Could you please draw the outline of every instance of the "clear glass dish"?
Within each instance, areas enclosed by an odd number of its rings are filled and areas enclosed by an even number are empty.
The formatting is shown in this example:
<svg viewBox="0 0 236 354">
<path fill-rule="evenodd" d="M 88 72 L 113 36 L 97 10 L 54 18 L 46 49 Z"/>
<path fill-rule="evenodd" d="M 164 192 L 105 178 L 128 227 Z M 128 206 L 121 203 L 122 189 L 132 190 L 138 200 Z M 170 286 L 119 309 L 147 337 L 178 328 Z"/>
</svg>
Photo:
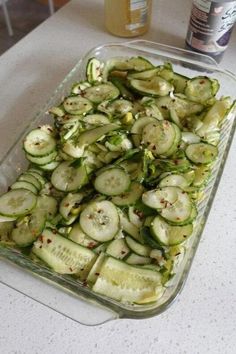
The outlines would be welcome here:
<svg viewBox="0 0 236 354">
<path fill-rule="evenodd" d="M 69 317 L 74 320 L 87 325 L 99 324 L 115 318 L 133 318 L 140 319 L 158 315 L 165 310 L 174 300 L 182 288 L 186 279 L 214 198 L 216 193 L 233 136 L 235 128 L 236 109 L 234 107 L 229 114 L 222 127 L 219 148 L 219 157 L 214 166 L 212 175 L 205 189 L 205 198 L 198 206 L 199 212 L 193 234 L 188 242 L 188 247 L 183 260 L 179 266 L 176 275 L 162 298 L 155 303 L 148 305 L 136 306 L 126 305 L 94 293 L 89 289 L 70 277 L 58 274 L 45 267 L 34 263 L 25 255 L 16 249 L 0 246 L 1 267 L 0 282 Z M 221 85 L 219 96 L 232 96 L 236 90 L 236 78 L 233 74 L 219 68 L 214 60 L 206 56 L 180 49 L 142 40 L 118 44 L 108 44 L 97 47 L 86 54 L 66 77 L 43 108 L 37 115 L 2 160 L 0 164 L 0 193 L 4 192 L 20 173 L 26 169 L 27 163 L 22 150 L 22 140 L 27 131 L 43 122 L 48 122 L 49 116 L 45 114 L 49 107 L 56 105 L 69 90 L 73 82 L 84 79 L 87 60 L 91 57 L 96 57 L 104 61 L 112 57 L 118 57 L 143 56 L 158 65 L 169 60 L 174 66 L 174 70 L 186 76 L 206 75 L 218 79 Z"/>
</svg>

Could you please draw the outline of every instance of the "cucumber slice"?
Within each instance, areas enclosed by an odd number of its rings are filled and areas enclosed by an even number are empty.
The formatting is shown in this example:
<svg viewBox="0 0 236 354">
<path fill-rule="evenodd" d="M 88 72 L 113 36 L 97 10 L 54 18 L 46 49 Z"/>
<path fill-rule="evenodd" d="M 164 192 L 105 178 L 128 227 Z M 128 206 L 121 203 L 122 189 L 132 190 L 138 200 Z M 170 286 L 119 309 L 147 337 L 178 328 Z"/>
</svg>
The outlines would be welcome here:
<svg viewBox="0 0 236 354">
<path fill-rule="evenodd" d="M 189 184 L 185 177 L 181 175 L 177 174 L 171 174 L 161 179 L 161 181 L 159 183 L 159 187 L 163 187 L 174 186 L 181 187 L 179 188 L 186 189 L 189 185 Z"/>
<path fill-rule="evenodd" d="M 80 204 L 84 196 L 84 194 L 80 193 L 73 193 L 75 194 L 69 193 L 61 200 L 59 208 L 59 211 L 63 218 L 66 219 L 70 218 L 72 216 L 78 216 L 78 215 L 81 210 L 81 206 Z"/>
<path fill-rule="evenodd" d="M 93 107 L 91 103 L 87 98 L 79 96 L 72 96 L 66 98 L 63 103 L 63 106 L 66 112 L 72 115 L 84 115 L 90 111 L 91 111 Z"/>
<path fill-rule="evenodd" d="M 128 210 L 128 214 L 130 222 L 139 228 L 142 226 L 144 220 L 144 216 L 143 213 L 138 210 L 133 206 L 130 206 Z"/>
<path fill-rule="evenodd" d="M 106 113 L 111 116 L 122 116 L 131 111 L 132 111 L 133 107 L 132 101 L 131 103 L 130 101 L 123 99 L 117 99 L 111 102 L 109 101 L 105 101 L 100 104 L 99 105 L 97 108 L 98 110 Z"/>
<path fill-rule="evenodd" d="M 175 88 L 174 92 L 177 93 L 184 93 L 187 83 L 189 79 L 188 77 L 181 75 L 177 73 L 174 73 L 172 83 L 173 81 L 174 88 Z"/>
<path fill-rule="evenodd" d="M 153 190 L 148 191 L 144 193 L 143 192 L 142 199 L 143 203 L 149 207 L 152 208 L 160 210 L 167 208 L 174 204 L 178 199 L 179 192 L 179 188 L 172 186 L 167 186 L 169 187 L 165 187 Z"/>
<path fill-rule="evenodd" d="M 185 90 L 185 95 L 192 101 L 200 103 L 205 103 L 210 99 L 215 96 L 219 88 L 219 84 L 217 80 L 213 80 L 204 76 L 200 76 L 192 79 L 188 81 Z"/>
<path fill-rule="evenodd" d="M 130 85 L 133 90 L 143 95 L 146 95 L 154 97 L 165 96 L 169 94 L 173 89 L 173 87 L 169 82 L 162 78 L 158 76 L 156 76 L 149 80 L 145 80 L 131 79 L 130 81 Z"/>
<path fill-rule="evenodd" d="M 129 248 L 135 253 L 141 256 L 148 257 L 149 257 L 151 250 L 151 248 L 149 246 L 145 245 L 143 245 L 139 243 L 130 237 L 128 235 L 125 239 L 126 242 Z"/>
<path fill-rule="evenodd" d="M 93 202 L 87 205 L 80 215 L 80 225 L 83 231 L 89 236 L 95 240 L 99 242 L 105 242 L 110 240 L 114 238 L 119 229 L 119 218 L 116 207 L 115 208 L 114 204 L 108 201 L 102 201 L 98 202 Z"/>
<path fill-rule="evenodd" d="M 199 166 L 194 170 L 195 174 L 194 181 L 193 179 L 192 185 L 195 187 L 199 187 L 197 188 L 204 186 L 207 182 L 208 179 L 210 175 L 210 170 L 208 166 L 202 165 L 204 166 Z"/>
<path fill-rule="evenodd" d="M 99 60 L 95 58 L 92 58 L 88 60 L 86 71 L 87 79 L 89 83 L 92 83 L 103 80 L 102 79 L 101 77 L 102 71 L 102 64 Z"/>
<path fill-rule="evenodd" d="M 103 264 L 100 270 L 100 274 L 97 279 L 92 289 L 97 293 L 107 296 L 122 302 L 129 303 L 149 301 L 156 301 L 160 295 L 160 290 L 161 276 L 158 272 L 146 269 L 131 266 L 119 260 L 109 257 Z"/>
<path fill-rule="evenodd" d="M 96 281 L 99 275 L 100 275 L 100 271 L 104 262 L 105 262 L 107 258 L 105 254 L 102 251 L 97 258 L 96 261 L 90 271 L 87 277 L 87 282 L 90 284 L 94 284 Z"/>
<path fill-rule="evenodd" d="M 152 222 L 151 227 L 151 231 L 153 236 L 161 245 L 168 246 L 172 246 L 177 245 L 185 241 L 192 234 L 193 228 L 192 224 L 190 224 L 182 226 L 174 226 L 168 225 L 168 223 L 164 221 L 161 217 L 157 216 Z"/>
<path fill-rule="evenodd" d="M 0 214 L 3 216 L 11 217 L 20 216 L 24 215 L 28 213 L 35 207 L 37 200 L 37 196 L 30 191 L 25 189 L 15 189 L 17 190 L 12 190 L 0 196 Z"/>
<path fill-rule="evenodd" d="M 200 138 L 199 136 L 191 132 L 182 132 L 182 141 L 187 144 L 199 143 L 201 139 Z"/>
<path fill-rule="evenodd" d="M 168 221 L 169 221 L 177 225 L 188 223 L 191 215 L 192 209 L 192 203 L 190 198 L 186 192 L 177 187 L 171 187 L 176 189 L 177 193 L 177 199 L 171 206 L 170 204 L 166 207 L 162 209 L 159 210 L 161 216 Z M 170 187 L 165 187 L 168 188 L 172 188 Z"/>
<path fill-rule="evenodd" d="M 37 188 L 31 183 L 24 181 L 18 181 L 14 183 L 11 186 L 11 190 L 13 190 L 24 189 L 29 191 L 35 194 L 35 196 L 38 192 Z"/>
<path fill-rule="evenodd" d="M 96 255 L 92 251 L 73 242 L 63 237 L 59 233 L 55 233 L 48 229 L 45 229 L 35 242 L 33 247 L 32 252 L 51 267 L 55 271 L 61 274 L 74 274 L 81 279 L 85 279 L 96 259 Z"/>
<path fill-rule="evenodd" d="M 120 221 L 120 223 L 121 229 L 131 236 L 136 240 L 141 243 L 143 243 L 143 240 L 140 234 L 139 229 L 137 226 L 131 223 L 126 215 L 119 209 L 118 210 Z"/>
<path fill-rule="evenodd" d="M 72 94 L 76 94 L 76 95 L 80 94 L 87 88 L 91 86 L 91 84 L 87 81 L 82 81 L 78 83 L 75 83 L 72 87 L 71 92 Z"/>
<path fill-rule="evenodd" d="M 143 128 L 142 135 L 142 141 L 141 143 L 147 147 L 154 155 L 160 155 L 164 154 L 170 150 L 176 138 L 176 131 L 173 124 L 166 120 L 160 121 L 155 120 L 157 121 L 155 123 L 151 123 L 147 125 Z"/>
<path fill-rule="evenodd" d="M 118 259 L 122 259 L 127 256 L 127 255 L 130 251 L 130 250 L 126 243 L 124 239 L 115 239 L 109 244 L 106 250 L 106 253 L 111 256 Z"/>
<path fill-rule="evenodd" d="M 127 264 L 132 265 L 146 265 L 150 264 L 152 260 L 151 259 L 150 257 L 146 257 L 135 254 L 137 253 L 132 253 L 125 259 L 127 260 L 125 260 Z"/>
<path fill-rule="evenodd" d="M 103 194 L 111 196 L 115 196 L 119 195 L 124 192 L 127 191 L 130 185 L 130 179 L 128 175 L 123 169 L 114 167 L 106 170 L 96 177 L 96 178 L 94 182 L 94 186 L 97 191 Z"/>
<path fill-rule="evenodd" d="M 35 187 L 39 192 L 41 188 L 41 185 L 37 178 L 27 173 L 25 173 L 23 174 L 18 177 L 18 181 L 28 182 L 35 186 Z"/>
<path fill-rule="evenodd" d="M 46 195 L 42 195 L 37 197 L 37 208 L 38 210 L 42 210 L 45 213 L 47 220 L 52 220 L 55 216 L 57 212 L 57 209 L 58 203 L 56 199 L 50 196 Z"/>
<path fill-rule="evenodd" d="M 83 96 L 84 94 L 85 99 L 87 99 L 93 103 L 98 104 L 104 101 L 114 100 L 118 97 L 120 93 L 116 86 L 115 86 L 111 83 L 103 83 L 105 84 L 101 84 L 90 87 L 85 90 Z"/>
<path fill-rule="evenodd" d="M 50 163 L 55 160 L 55 159 L 57 156 L 57 150 L 53 151 L 49 154 L 45 156 L 41 157 L 39 157 L 31 156 L 30 154 L 26 154 L 26 158 L 31 162 L 37 165 L 45 165 Z"/>
<path fill-rule="evenodd" d="M 1 220 L 0 225 L 0 243 L 10 243 L 12 242 L 11 238 L 11 234 L 14 227 L 14 223 L 11 221 L 6 221 L 2 222 Z"/>
<path fill-rule="evenodd" d="M 66 161 L 67 162 L 62 162 L 53 172 L 51 178 L 51 182 L 54 187 L 59 190 L 65 192 L 70 192 L 79 190 L 83 185 L 87 183 L 87 175 L 85 166 L 82 165 L 78 167 L 73 167 L 73 163 Z"/>
<path fill-rule="evenodd" d="M 40 188 L 40 189 L 43 188 L 44 184 L 45 186 L 46 181 L 42 175 L 41 175 L 37 172 L 31 170 L 27 170 L 27 174 L 34 176 L 38 181 L 39 182 L 41 187 Z"/>
<path fill-rule="evenodd" d="M 128 190 L 127 190 L 121 194 L 116 196 L 112 198 L 112 202 L 117 205 L 119 206 L 132 205 L 136 203 L 137 201 L 141 196 L 144 190 L 143 186 L 139 183 L 135 182 L 131 182 L 130 186 L 129 186 Z"/>
<path fill-rule="evenodd" d="M 105 125 L 110 123 L 110 121 L 108 117 L 102 114 L 89 114 L 91 115 L 86 115 L 83 119 L 84 122 L 90 125 L 97 125 L 97 126 L 101 125 Z"/>
<path fill-rule="evenodd" d="M 44 211 L 37 208 L 35 209 L 34 209 L 32 213 L 26 216 L 21 220 L 18 222 L 16 228 L 13 229 L 12 234 L 12 239 L 18 246 L 22 247 L 26 247 L 32 244 L 41 233 L 44 229 L 46 220 L 46 216 Z"/>
<path fill-rule="evenodd" d="M 56 141 L 52 135 L 47 133 L 39 128 L 40 129 L 35 129 L 29 132 L 24 141 L 24 148 L 26 152 L 30 155 L 39 157 L 47 155 L 54 151 L 56 147 Z"/>
<path fill-rule="evenodd" d="M 185 151 L 188 158 L 190 160 L 196 164 L 208 164 L 214 161 L 218 155 L 218 151 L 217 147 L 214 146 L 206 143 L 195 143 L 197 144 L 192 144 L 187 147 Z"/>
<path fill-rule="evenodd" d="M 139 148 L 140 144 L 142 138 L 142 134 L 144 127 L 151 123 L 155 123 L 157 119 L 153 117 L 143 117 L 136 120 L 131 129 L 132 139 L 134 143 L 135 146 Z"/>
<path fill-rule="evenodd" d="M 132 92 L 128 90 L 126 86 L 125 87 L 125 82 L 122 78 L 114 77 L 110 77 L 109 80 L 116 86 L 120 93 L 120 97 L 121 96 L 125 99 L 132 101 L 134 101 L 134 96 Z"/>
<path fill-rule="evenodd" d="M 156 103 L 161 112 L 162 113 L 164 118 L 168 118 L 169 116 L 169 109 L 172 108 L 176 111 L 176 113 L 180 119 L 187 117 L 191 115 L 200 113 L 203 111 L 204 107 L 202 104 L 188 100 L 185 98 L 181 98 L 176 95 L 172 99 L 170 96 L 160 97 L 156 99 Z"/>
<path fill-rule="evenodd" d="M 59 161 L 53 161 L 49 163 L 44 165 L 40 165 L 40 168 L 43 170 L 48 171 L 52 171 L 56 169 L 60 163 Z"/>
<path fill-rule="evenodd" d="M 83 232 L 81 228 L 79 223 L 75 223 L 77 224 L 74 224 L 72 229 L 69 234 L 68 238 L 76 243 L 80 244 L 80 245 L 88 248 L 91 249 L 96 248 L 94 247 L 98 246 L 98 242 L 91 238 Z"/>
<path fill-rule="evenodd" d="M 146 59 L 142 57 L 134 57 L 124 60 L 124 58 L 122 58 L 116 57 L 118 58 L 113 58 L 107 61 L 105 65 L 104 72 L 107 76 L 107 72 L 109 72 L 113 69 L 124 71 L 136 71 L 141 72 L 150 69 L 154 68 L 154 66 Z"/>
<path fill-rule="evenodd" d="M 129 73 L 127 77 L 127 79 L 134 79 L 145 80 L 149 80 L 156 76 L 159 70 L 158 68 L 153 68 L 155 69 L 151 69 L 140 72 Z"/>
</svg>

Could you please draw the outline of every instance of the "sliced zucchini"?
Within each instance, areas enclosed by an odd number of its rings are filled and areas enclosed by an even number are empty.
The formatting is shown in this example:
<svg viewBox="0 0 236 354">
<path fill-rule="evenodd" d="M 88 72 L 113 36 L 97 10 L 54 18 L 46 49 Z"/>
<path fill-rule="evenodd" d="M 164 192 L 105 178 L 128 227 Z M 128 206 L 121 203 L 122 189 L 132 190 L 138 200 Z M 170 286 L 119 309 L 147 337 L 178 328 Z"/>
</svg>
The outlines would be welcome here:
<svg viewBox="0 0 236 354">
<path fill-rule="evenodd" d="M 93 107 L 90 101 L 86 97 L 76 96 L 72 96 L 66 98 L 63 103 L 63 106 L 66 112 L 72 115 L 84 115 L 92 110 Z"/>
<path fill-rule="evenodd" d="M 119 230 L 119 218 L 117 210 L 113 203 L 105 200 L 98 202 L 93 202 L 87 205 L 80 215 L 80 225 L 83 231 L 89 236 L 95 240 L 99 242 L 105 242 L 113 239 L 116 234 Z"/>
<path fill-rule="evenodd" d="M 41 129 L 40 128 L 32 130 L 28 134 L 24 140 L 24 148 L 26 152 L 30 155 L 39 157 L 47 155 L 54 151 L 56 147 L 56 141 L 52 135 L 47 133 Z"/>
<path fill-rule="evenodd" d="M 187 225 L 181 226 L 172 226 L 170 225 L 164 220 L 159 216 L 156 216 L 152 222 L 151 227 L 151 231 L 153 236 L 161 245 L 168 246 L 173 246 L 181 243 L 185 241 L 192 234 L 193 228 L 192 224 L 191 223 Z"/>
<path fill-rule="evenodd" d="M 65 192 L 70 192 L 79 190 L 86 182 L 87 184 L 87 174 L 85 166 L 83 165 L 76 167 L 73 166 L 73 161 L 72 163 L 69 161 L 65 161 L 67 162 L 62 162 L 53 172 L 51 176 L 51 182 L 54 187 L 59 190 Z"/>
<path fill-rule="evenodd" d="M 144 190 L 143 186 L 139 183 L 135 182 L 131 182 L 127 190 L 121 194 L 113 197 L 112 200 L 113 203 L 119 206 L 132 205 L 136 203 L 137 201 L 141 196 Z"/>
<path fill-rule="evenodd" d="M 143 95 L 146 95 L 154 97 L 165 96 L 169 94 L 173 89 L 173 87 L 169 82 L 162 78 L 158 76 L 156 76 L 149 80 L 145 80 L 131 79 L 130 81 L 130 85 L 133 90 Z"/>
<path fill-rule="evenodd" d="M 116 86 L 115 86 L 111 83 L 102 83 L 104 84 L 100 84 L 87 88 L 84 92 L 84 98 L 89 100 L 90 101 L 95 104 L 98 104 L 104 101 L 114 100 L 118 97 L 120 93 Z"/>
<path fill-rule="evenodd" d="M 193 144 L 189 144 L 185 151 L 186 155 L 189 159 L 190 160 L 196 164 L 208 164 L 214 161 L 216 158 L 218 154 L 218 150 L 215 146 L 205 143 L 197 143 Z"/>
<path fill-rule="evenodd" d="M 74 274 L 81 279 L 86 279 L 86 277 L 93 265 L 96 259 L 96 255 L 90 250 L 77 244 L 55 232 L 51 232 L 53 230 L 45 229 L 35 242 L 32 251 L 34 254 L 47 264 L 55 271 L 61 274 Z"/>
<path fill-rule="evenodd" d="M 117 196 L 126 191 L 127 191 L 130 185 L 130 179 L 127 173 L 123 169 L 114 167 L 115 168 L 110 168 L 99 174 L 96 178 L 94 182 L 94 186 L 97 191 L 105 195 L 113 196 Z"/>
</svg>

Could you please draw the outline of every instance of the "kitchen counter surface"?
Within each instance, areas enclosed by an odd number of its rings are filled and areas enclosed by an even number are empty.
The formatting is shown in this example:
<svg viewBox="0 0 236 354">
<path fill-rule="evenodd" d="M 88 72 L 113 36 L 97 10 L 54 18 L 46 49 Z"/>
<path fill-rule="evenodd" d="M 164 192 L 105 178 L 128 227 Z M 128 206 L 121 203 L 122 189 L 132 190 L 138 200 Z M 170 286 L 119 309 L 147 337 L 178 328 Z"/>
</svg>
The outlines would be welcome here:
<svg viewBox="0 0 236 354">
<path fill-rule="evenodd" d="M 132 320 L 118 320 L 94 327 L 83 326 L 0 283 L 0 352 L 4 354 L 13 353 L 72 354 L 82 353 L 107 354 L 114 353 L 177 354 L 218 353 L 231 354 L 235 353 L 236 339 L 236 279 L 235 275 L 236 253 L 236 223 L 235 190 L 236 168 L 235 164 L 236 146 L 235 141 L 232 146 L 221 182 L 185 287 L 175 303 L 165 312 L 158 317 L 140 321 Z M 0 156 L 3 156 L 27 123 L 47 99 L 50 94 L 86 51 L 93 47 L 106 42 L 121 42 L 125 39 L 115 37 L 107 33 L 103 25 L 103 0 L 73 0 L 49 19 L 0 57 L 0 82 L 1 90 L 0 103 L 1 107 L 0 120 Z M 191 5 L 191 1 L 176 0 L 174 7 L 171 1 L 154 1 L 152 25 L 150 32 L 141 38 L 176 46 L 183 47 Z M 236 31 L 234 31 L 229 47 L 221 64 L 230 71 L 236 73 Z M 0 262 L 0 281 L 6 277 L 6 264 Z"/>
</svg>

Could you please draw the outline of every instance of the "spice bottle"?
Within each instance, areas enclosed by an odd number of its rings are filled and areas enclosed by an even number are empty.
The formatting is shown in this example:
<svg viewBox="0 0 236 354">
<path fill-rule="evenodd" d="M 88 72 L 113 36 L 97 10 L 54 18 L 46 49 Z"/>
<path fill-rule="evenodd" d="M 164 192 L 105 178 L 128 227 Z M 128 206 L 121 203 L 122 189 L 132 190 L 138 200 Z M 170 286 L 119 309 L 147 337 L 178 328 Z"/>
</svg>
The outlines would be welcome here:
<svg viewBox="0 0 236 354">
<path fill-rule="evenodd" d="M 152 0 L 105 0 L 105 22 L 107 30 L 113 34 L 118 36 L 125 37 L 133 37 L 141 35 L 145 33 L 149 29 L 152 7 Z"/>
<path fill-rule="evenodd" d="M 186 40 L 186 44 L 187 48 L 205 54 L 212 56 L 216 61 L 220 61 L 227 47 L 236 19 L 236 1 L 228 0 L 194 0 L 193 2 L 189 25 Z"/>
</svg>

